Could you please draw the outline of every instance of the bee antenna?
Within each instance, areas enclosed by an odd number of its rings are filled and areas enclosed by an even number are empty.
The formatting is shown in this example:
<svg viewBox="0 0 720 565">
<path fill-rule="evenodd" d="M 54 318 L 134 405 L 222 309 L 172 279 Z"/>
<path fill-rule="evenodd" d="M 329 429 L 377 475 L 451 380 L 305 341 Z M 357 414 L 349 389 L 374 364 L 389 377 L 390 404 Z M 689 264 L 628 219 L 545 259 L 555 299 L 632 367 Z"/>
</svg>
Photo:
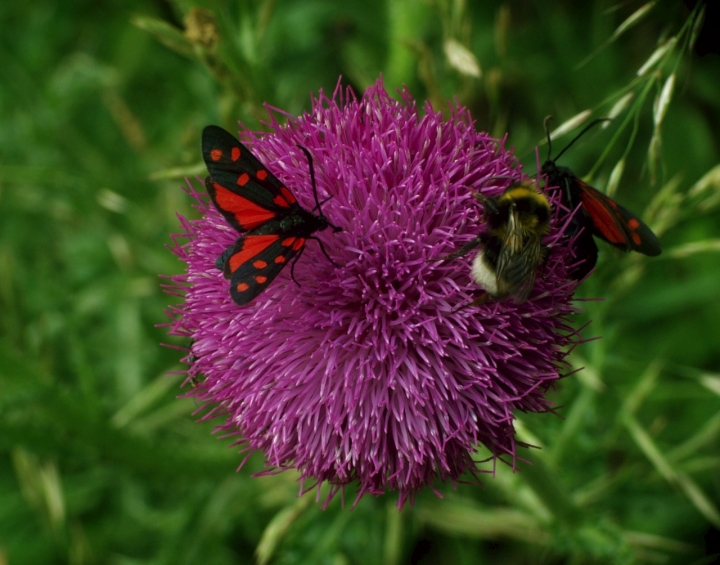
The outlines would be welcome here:
<svg viewBox="0 0 720 565">
<path fill-rule="evenodd" d="M 317 211 L 322 215 L 320 204 L 318 197 L 316 183 L 314 168 L 313 159 L 311 154 L 307 148 L 298 144 L 297 146 L 303 151 L 308 161 L 312 187 Z"/>
<path fill-rule="evenodd" d="M 612 118 L 599 118 L 594 120 L 590 123 L 558 154 L 553 161 L 557 161 L 574 143 L 588 131 L 592 128 L 598 124 L 603 122 L 612 121 Z M 546 130 L 548 138 L 548 143 L 550 140 L 550 134 Z"/>
</svg>

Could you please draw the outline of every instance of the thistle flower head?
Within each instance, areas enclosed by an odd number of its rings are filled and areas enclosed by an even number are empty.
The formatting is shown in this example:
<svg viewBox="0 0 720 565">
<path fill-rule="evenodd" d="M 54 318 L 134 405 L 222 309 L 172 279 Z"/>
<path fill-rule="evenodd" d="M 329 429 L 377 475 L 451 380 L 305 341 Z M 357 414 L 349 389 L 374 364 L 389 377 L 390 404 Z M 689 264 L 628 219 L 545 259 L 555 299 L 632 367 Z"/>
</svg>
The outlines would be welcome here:
<svg viewBox="0 0 720 565">
<path fill-rule="evenodd" d="M 577 338 L 565 320 L 575 309 L 570 305 L 574 285 L 566 282 L 565 246 L 556 220 L 544 242 L 553 248 L 527 303 L 488 301 L 480 306 L 462 308 L 479 290 L 470 277 L 470 256 L 452 261 L 432 261 L 457 249 L 482 232 L 482 209 L 472 195 L 475 190 L 491 196 L 502 190 L 496 177 L 520 177 L 516 160 L 500 141 L 475 131 L 468 111 L 457 106 L 447 121 L 427 104 L 422 115 L 405 91 L 402 103 L 391 99 L 379 81 L 358 100 L 350 89 L 314 99 L 311 111 L 282 125 L 271 117 L 271 133 L 244 133 L 243 140 L 308 210 L 315 207 L 306 159 L 296 145 L 306 147 L 313 156 L 323 214 L 343 232 L 317 232 L 331 258 L 341 266 L 333 266 L 311 240 L 294 268 L 296 286 L 287 267 L 255 301 L 241 308 L 231 301 L 228 282 L 214 263 L 238 235 L 203 196 L 190 189 L 198 203 L 201 219 L 185 221 L 175 252 L 187 265 L 186 273 L 173 278 L 185 301 L 173 309 L 172 334 L 191 337 L 189 377 L 204 376 L 189 393 L 228 416 L 220 428 L 238 436 L 238 443 L 264 454 L 268 469 L 296 468 L 304 480 L 331 483 L 331 497 L 349 483 L 357 482 L 359 495 L 398 490 L 400 507 L 422 487 L 478 470 L 471 456 L 478 445 L 485 445 L 493 456 L 515 460 L 514 410 L 540 412 L 551 409 L 543 394 L 559 376 L 564 347 Z"/>
</svg>

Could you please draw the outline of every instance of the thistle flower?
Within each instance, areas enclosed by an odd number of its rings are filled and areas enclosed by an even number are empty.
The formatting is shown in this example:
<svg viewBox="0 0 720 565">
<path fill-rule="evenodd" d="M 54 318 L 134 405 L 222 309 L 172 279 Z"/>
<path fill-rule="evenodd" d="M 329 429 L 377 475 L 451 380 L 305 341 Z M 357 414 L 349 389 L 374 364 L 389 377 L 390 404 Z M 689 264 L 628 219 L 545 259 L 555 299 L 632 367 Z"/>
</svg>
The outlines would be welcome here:
<svg viewBox="0 0 720 565">
<path fill-rule="evenodd" d="M 286 268 L 254 302 L 239 308 L 230 297 L 228 283 L 214 262 L 238 236 L 206 198 L 189 187 L 202 217 L 196 220 L 181 219 L 184 232 L 175 238 L 175 252 L 188 266 L 185 274 L 172 277 L 174 289 L 185 301 L 171 310 L 171 334 L 191 337 L 188 375 L 197 385 L 188 393 L 212 409 L 205 417 L 227 414 L 221 430 L 234 435 L 247 452 L 263 452 L 268 470 L 297 468 L 303 481 L 331 483 L 328 500 L 349 483 L 358 483 L 358 497 L 397 489 L 400 507 L 422 487 L 479 471 L 471 456 L 478 445 L 514 465 L 518 441 L 514 438 L 513 411 L 544 412 L 552 408 L 544 393 L 560 376 L 565 347 L 578 340 L 567 323 L 574 284 L 567 282 L 566 247 L 556 218 L 544 243 L 553 249 L 527 303 L 489 301 L 477 307 L 460 308 L 478 294 L 468 266 L 472 257 L 446 262 L 432 261 L 462 246 L 482 230 L 482 213 L 472 191 L 492 196 L 503 189 L 489 177 L 520 177 L 517 160 L 501 141 L 475 131 L 468 110 L 455 106 L 448 121 L 426 104 L 423 117 L 406 91 L 402 103 L 391 99 L 379 81 L 358 100 L 350 89 L 313 99 L 312 112 L 289 118 L 286 126 L 270 117 L 271 133 L 243 133 L 243 141 L 290 188 L 304 207 L 312 210 L 314 201 L 306 161 L 296 145 L 306 146 L 314 158 L 318 190 L 326 217 L 344 231 L 318 233 L 330 257 L 342 267 L 333 266 L 311 240 L 295 268 L 296 286 Z"/>
</svg>

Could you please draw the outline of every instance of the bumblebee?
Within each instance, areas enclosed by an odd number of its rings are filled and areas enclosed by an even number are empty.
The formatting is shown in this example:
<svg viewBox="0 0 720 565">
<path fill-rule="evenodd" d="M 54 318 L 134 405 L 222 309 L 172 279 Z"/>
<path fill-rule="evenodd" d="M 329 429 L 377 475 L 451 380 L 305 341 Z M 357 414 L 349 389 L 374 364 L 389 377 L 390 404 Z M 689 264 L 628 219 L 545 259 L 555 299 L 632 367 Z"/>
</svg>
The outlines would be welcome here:
<svg viewBox="0 0 720 565">
<path fill-rule="evenodd" d="M 475 197 L 483 206 L 483 218 L 488 229 L 459 250 L 442 259 L 452 259 L 465 255 L 477 247 L 481 247 L 473 260 L 471 274 L 476 283 L 481 286 L 490 297 L 498 300 L 510 297 L 517 303 L 523 303 L 532 291 L 539 266 L 545 262 L 549 249 L 542 245 L 542 238 L 549 232 L 551 211 L 550 205 L 545 195 L 539 192 L 533 184 L 526 182 L 514 182 L 500 196 L 486 197 L 476 193 Z"/>
</svg>

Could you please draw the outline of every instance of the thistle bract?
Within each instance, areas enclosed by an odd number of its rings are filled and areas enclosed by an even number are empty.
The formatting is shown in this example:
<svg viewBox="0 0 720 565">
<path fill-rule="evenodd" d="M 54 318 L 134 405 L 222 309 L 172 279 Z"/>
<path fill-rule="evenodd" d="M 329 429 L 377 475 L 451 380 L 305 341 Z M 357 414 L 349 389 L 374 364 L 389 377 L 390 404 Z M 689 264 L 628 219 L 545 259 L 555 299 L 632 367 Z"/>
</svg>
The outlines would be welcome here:
<svg viewBox="0 0 720 565">
<path fill-rule="evenodd" d="M 422 487 L 438 481 L 454 481 L 467 472 L 480 470 L 471 457 L 477 446 L 485 446 L 493 456 L 515 463 L 514 411 L 542 412 L 551 409 L 544 392 L 560 377 L 565 347 L 578 339 L 567 323 L 574 284 L 567 283 L 566 246 L 556 219 L 544 241 L 552 250 L 526 303 L 488 301 L 480 306 L 462 307 L 479 293 L 469 274 L 472 255 L 452 261 L 432 261 L 461 247 L 483 229 L 481 209 L 472 192 L 497 195 L 508 182 L 496 177 L 521 178 L 516 160 L 501 142 L 475 130 L 468 110 L 455 106 L 446 120 L 428 105 L 420 112 L 406 91 L 399 102 L 390 98 L 379 81 L 359 99 L 349 89 L 313 99 L 311 112 L 295 118 L 271 108 L 270 133 L 241 133 L 241 138 L 308 210 L 315 206 L 306 159 L 296 145 L 306 147 L 313 156 L 323 213 L 344 231 L 318 233 L 336 267 L 323 256 L 316 242 L 310 241 L 295 267 L 296 286 L 287 267 L 253 302 L 241 308 L 231 301 L 228 282 L 214 263 L 238 236 L 205 196 L 191 188 L 201 219 L 181 221 L 185 232 L 175 237 L 175 252 L 187 266 L 186 273 L 173 277 L 173 289 L 184 298 L 172 311 L 172 334 L 191 337 L 188 377 L 197 383 L 189 393 L 211 409 L 208 416 L 227 415 L 220 429 L 235 435 L 246 450 L 263 452 L 269 470 L 295 468 L 310 483 L 330 482 L 330 498 L 350 482 L 358 484 L 358 497 L 397 489 L 400 507 Z M 274 117 L 279 114 L 288 120 L 284 126 Z"/>
</svg>

